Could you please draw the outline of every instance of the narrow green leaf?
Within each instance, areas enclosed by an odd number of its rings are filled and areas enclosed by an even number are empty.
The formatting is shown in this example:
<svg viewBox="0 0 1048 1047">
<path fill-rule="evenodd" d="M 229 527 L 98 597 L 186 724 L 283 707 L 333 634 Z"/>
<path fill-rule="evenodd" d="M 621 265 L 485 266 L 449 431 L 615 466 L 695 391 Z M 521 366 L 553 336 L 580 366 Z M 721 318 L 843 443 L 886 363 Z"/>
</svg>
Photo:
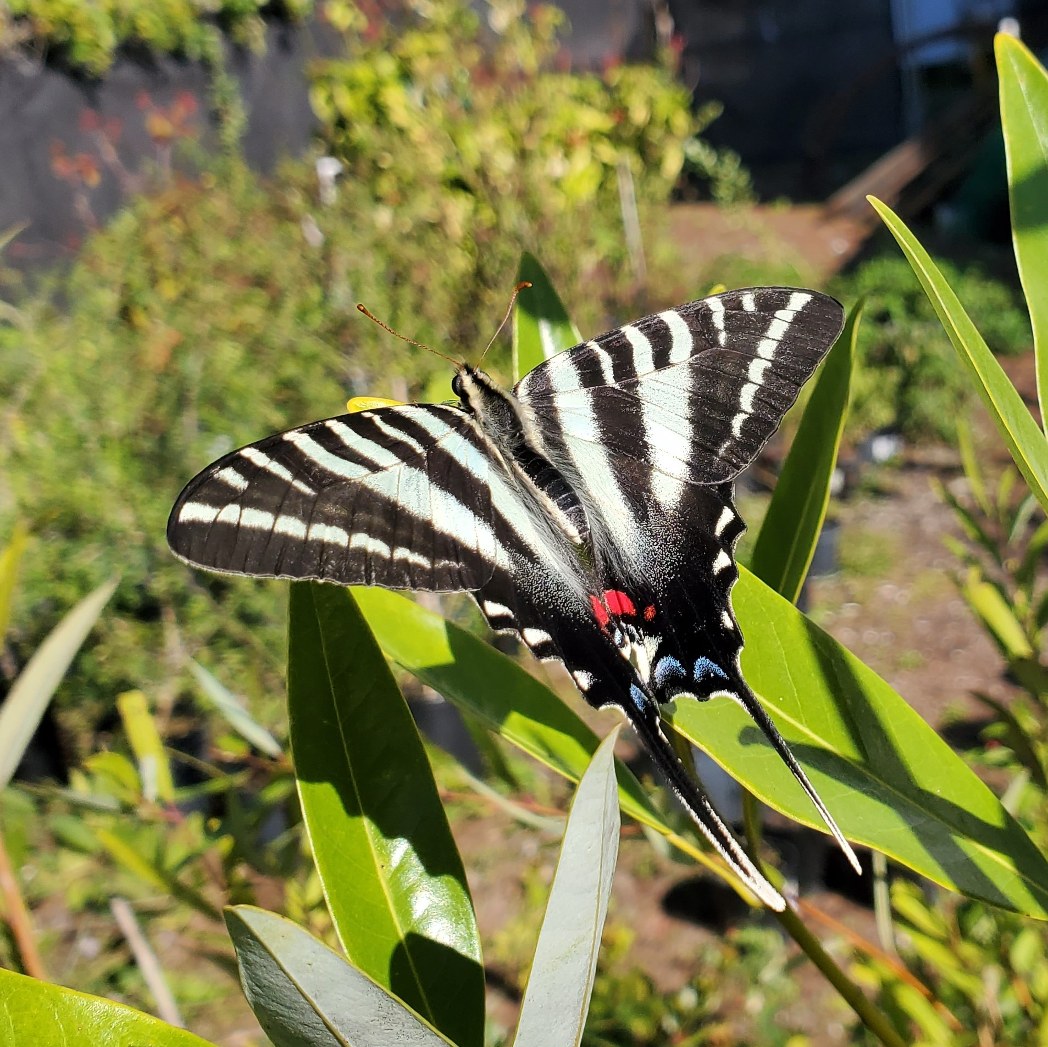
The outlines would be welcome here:
<svg viewBox="0 0 1048 1047">
<path fill-rule="evenodd" d="M 968 575 L 962 584 L 962 592 L 971 609 L 976 613 L 996 641 L 1004 656 L 1009 660 L 1035 657 L 1035 653 L 1025 632 L 1004 593 L 995 585 L 984 578 L 976 569 Z"/>
<path fill-rule="evenodd" d="M 947 282 L 928 254 L 900 219 L 882 202 L 870 196 L 870 202 L 893 234 L 913 268 L 956 349 L 973 376 L 977 388 L 1008 447 L 1014 461 L 1043 507 L 1048 511 L 1048 442 Z"/>
<path fill-rule="evenodd" d="M 222 685 L 220 681 L 194 660 L 189 660 L 189 669 L 199 685 L 200 691 L 223 717 L 236 733 L 262 753 L 274 759 L 281 758 L 283 749 L 269 731 L 255 721 L 245 707 L 232 692 Z"/>
<path fill-rule="evenodd" d="M 976 503 L 984 515 L 989 515 L 991 508 L 982 468 L 978 460 L 970 426 L 965 418 L 961 417 L 956 422 L 957 443 L 964 473 Z M 954 500 L 955 511 L 961 512 L 959 503 Z"/>
<path fill-rule="evenodd" d="M 1029 309 L 1035 349 L 1038 396 L 1043 423 L 1048 427 L 1048 303 L 1045 299 L 1045 289 L 1048 285 L 1048 73 L 1021 41 L 1009 35 L 997 34 L 995 43 L 999 80 L 1001 117 L 1007 163 L 1013 242 L 1018 269 Z"/>
<path fill-rule="evenodd" d="M 163 867 L 151 856 L 144 853 L 113 830 L 98 828 L 93 830 L 96 840 L 115 862 L 143 883 L 175 898 L 211 919 L 221 920 L 221 912 L 197 890 L 181 882 L 173 871 Z"/>
<path fill-rule="evenodd" d="M 534 256 L 526 252 L 522 256 L 518 272 L 518 281 L 528 281 L 533 286 L 522 291 L 517 300 L 513 318 L 513 357 L 514 379 L 518 380 L 541 362 L 580 342 L 581 336 L 569 317 L 544 269 Z"/>
<path fill-rule="evenodd" d="M 343 588 L 313 583 L 298 583 L 291 586 L 288 680 L 290 738 L 305 823 L 336 931 L 350 961 L 413 1008 L 462 1047 L 479 1047 L 483 1040 L 484 983 L 478 934 L 464 870 L 450 832 L 418 731 L 382 655 L 351 597 Z"/>
<path fill-rule="evenodd" d="M 27 543 L 27 532 L 23 524 L 16 524 L 8 544 L 0 555 L 0 642 L 5 636 L 10 623 L 14 592 L 19 565 Z"/>
<path fill-rule="evenodd" d="M 8 785 L 46 708 L 69 666 L 117 585 L 114 580 L 104 584 L 79 602 L 48 635 L 18 677 L 0 710 L 0 790 Z"/>
<path fill-rule="evenodd" d="M 276 1047 L 446 1047 L 450 1043 L 386 990 L 312 936 L 283 917 L 244 904 L 226 910 L 226 922 L 237 956 L 244 992 L 262 1028 Z"/>
<path fill-rule="evenodd" d="M 751 565 L 754 573 L 791 602 L 796 602 L 808 572 L 829 503 L 831 483 L 848 408 L 850 384 L 858 330 L 864 304 L 860 301 L 853 309 L 842 332 L 823 365 L 781 473 L 754 548 Z"/>
<path fill-rule="evenodd" d="M 6 1047 L 73 1047 L 90 1044 L 113 1047 L 215 1047 L 199 1037 L 122 1004 L 0 969 L 0 1042 Z"/>
<path fill-rule="evenodd" d="M 515 1047 L 576 1047 L 581 1042 L 591 997 L 603 927 L 605 922 L 617 858 L 620 824 L 614 754 L 619 728 L 615 727 L 603 741 L 579 784 L 570 810 L 558 864 L 532 964 L 514 1043 Z"/>
<path fill-rule="evenodd" d="M 174 787 L 169 760 L 154 719 L 149 709 L 146 696 L 141 690 L 123 692 L 117 698 L 117 705 L 126 735 L 137 762 L 144 796 L 151 802 L 158 800 L 167 804 L 174 803 Z"/>
<path fill-rule="evenodd" d="M 744 571 L 733 593 L 734 608 L 748 640 L 743 656 L 743 670 L 845 834 L 854 841 L 871 846 L 939 884 L 1008 909 L 1048 920 L 1048 862 L 991 791 L 887 683 L 751 574 Z M 823 830 L 814 809 L 775 753 L 739 706 L 722 697 L 703 704 L 684 698 L 673 703 L 673 725 L 727 769 L 766 804 L 800 822 Z"/>
</svg>

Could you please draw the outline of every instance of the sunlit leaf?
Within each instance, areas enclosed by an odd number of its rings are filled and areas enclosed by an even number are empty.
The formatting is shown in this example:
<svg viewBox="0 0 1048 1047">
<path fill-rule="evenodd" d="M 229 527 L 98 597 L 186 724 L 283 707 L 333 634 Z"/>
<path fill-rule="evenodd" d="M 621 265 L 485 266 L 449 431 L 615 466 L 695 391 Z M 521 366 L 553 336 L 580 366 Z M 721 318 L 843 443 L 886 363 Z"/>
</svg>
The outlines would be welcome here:
<svg viewBox="0 0 1048 1047">
<path fill-rule="evenodd" d="M 513 357 L 514 379 L 517 380 L 543 361 L 580 342 L 581 336 L 571 320 L 542 266 L 532 254 L 523 253 L 518 271 L 518 281 L 529 281 L 532 286 L 522 291 L 517 300 L 513 318 Z"/>
<path fill-rule="evenodd" d="M 733 593 L 736 614 L 748 638 L 742 661 L 744 672 L 845 834 L 853 841 L 871 846 L 934 881 L 977 898 L 1042 919 L 1048 918 L 1048 861 L 984 783 L 885 681 L 752 575 L 744 571 Z M 702 703 L 680 698 L 674 703 L 673 724 L 724 766 L 763 802 L 797 820 L 824 831 L 815 811 L 781 760 L 741 709 L 725 697 Z"/>
<path fill-rule="evenodd" d="M 81 1045 L 102 1045 L 108 1047 L 209 1047 L 209 1042 L 185 1030 L 171 1026 L 157 1018 L 112 1001 L 0 969 L 0 1042 L 6 1047 L 77 1047 Z"/>
<path fill-rule="evenodd" d="M 79 602 L 48 635 L 17 678 L 0 709 L 0 789 L 7 787 L 49 703 L 73 659 L 90 632 L 102 610 L 118 584 L 114 580 L 104 584 Z"/>
<path fill-rule="evenodd" d="M 1002 125 L 1007 163 L 1013 241 L 1018 268 L 1029 310 L 1035 348 L 1038 396 L 1043 421 L 1048 425 L 1048 302 L 1044 296 L 1048 283 L 1048 73 L 1021 41 L 1009 35 L 998 33 L 995 43 L 999 80 Z"/>
<path fill-rule="evenodd" d="M 863 306 L 861 301 L 853 309 L 842 332 L 821 369 L 775 489 L 753 551 L 750 567 L 755 574 L 791 602 L 796 602 L 810 566 L 829 503 L 831 483 L 848 408 L 850 384 L 858 329 Z"/>
<path fill-rule="evenodd" d="M 484 984 L 478 933 L 464 873 L 416 726 L 383 657 L 350 595 L 340 587 L 300 582 L 291 587 L 288 680 L 290 737 L 305 823 L 336 931 L 350 961 L 463 1047 L 479 1046 L 483 1040 Z"/>
</svg>

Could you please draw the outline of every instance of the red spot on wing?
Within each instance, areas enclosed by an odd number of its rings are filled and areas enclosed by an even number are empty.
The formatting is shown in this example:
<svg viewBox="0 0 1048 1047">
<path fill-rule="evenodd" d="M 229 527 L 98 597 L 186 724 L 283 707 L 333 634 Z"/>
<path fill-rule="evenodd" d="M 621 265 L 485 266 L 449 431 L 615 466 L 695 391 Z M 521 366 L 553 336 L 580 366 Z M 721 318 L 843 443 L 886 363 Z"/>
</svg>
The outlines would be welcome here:
<svg viewBox="0 0 1048 1047">
<path fill-rule="evenodd" d="M 608 590 L 603 594 L 605 603 L 611 614 L 630 617 L 636 616 L 636 608 L 629 596 L 625 592 L 614 590 Z"/>
<path fill-rule="evenodd" d="M 649 605 L 644 609 L 643 614 L 644 620 L 650 622 L 656 617 L 656 609 L 654 605 Z"/>
<path fill-rule="evenodd" d="M 589 597 L 595 618 L 602 629 L 606 628 L 612 616 L 619 618 L 635 618 L 637 614 L 636 608 L 629 595 L 624 592 L 616 590 L 607 590 L 599 596 L 592 595 Z M 654 606 L 645 610 L 645 616 L 649 621 L 654 615 Z M 650 609 L 651 615 L 647 615 Z"/>
<path fill-rule="evenodd" d="M 601 601 L 597 596 L 592 595 L 589 597 L 594 615 L 599 625 L 602 629 L 606 628 L 610 618 L 607 610 Z"/>
</svg>

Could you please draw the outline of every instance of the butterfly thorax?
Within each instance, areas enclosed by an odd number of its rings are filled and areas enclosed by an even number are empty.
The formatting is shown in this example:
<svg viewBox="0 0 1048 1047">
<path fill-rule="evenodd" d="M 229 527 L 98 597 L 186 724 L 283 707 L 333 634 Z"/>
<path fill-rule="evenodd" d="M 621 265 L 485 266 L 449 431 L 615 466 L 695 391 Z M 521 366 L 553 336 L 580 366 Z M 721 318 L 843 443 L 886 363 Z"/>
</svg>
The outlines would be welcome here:
<svg viewBox="0 0 1048 1047">
<path fill-rule="evenodd" d="M 536 447 L 529 434 L 516 397 L 502 389 L 483 371 L 464 364 L 456 375 L 452 385 L 463 406 L 475 416 L 487 438 L 512 475 L 522 480 L 525 487 L 574 544 L 581 547 L 587 543 L 590 530 L 584 507 L 575 491 L 563 475 Z"/>
</svg>

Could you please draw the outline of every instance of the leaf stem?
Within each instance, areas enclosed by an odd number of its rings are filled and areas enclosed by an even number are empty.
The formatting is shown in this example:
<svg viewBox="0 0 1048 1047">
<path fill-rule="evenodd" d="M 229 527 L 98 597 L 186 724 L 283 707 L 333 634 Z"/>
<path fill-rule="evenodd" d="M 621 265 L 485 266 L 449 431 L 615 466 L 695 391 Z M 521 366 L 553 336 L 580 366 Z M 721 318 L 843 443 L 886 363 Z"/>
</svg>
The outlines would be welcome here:
<svg viewBox="0 0 1048 1047">
<path fill-rule="evenodd" d="M 869 1031 L 878 1038 L 885 1047 L 906 1047 L 906 1042 L 893 1027 L 886 1015 L 875 1007 L 858 986 L 837 964 L 807 927 L 793 908 L 788 905 L 784 912 L 772 914 L 856 1014 Z"/>
<path fill-rule="evenodd" d="M 25 973 L 40 980 L 49 980 L 37 946 L 35 931 L 6 847 L 2 824 L 0 824 L 0 893 L 7 922 L 17 947 Z"/>
</svg>

